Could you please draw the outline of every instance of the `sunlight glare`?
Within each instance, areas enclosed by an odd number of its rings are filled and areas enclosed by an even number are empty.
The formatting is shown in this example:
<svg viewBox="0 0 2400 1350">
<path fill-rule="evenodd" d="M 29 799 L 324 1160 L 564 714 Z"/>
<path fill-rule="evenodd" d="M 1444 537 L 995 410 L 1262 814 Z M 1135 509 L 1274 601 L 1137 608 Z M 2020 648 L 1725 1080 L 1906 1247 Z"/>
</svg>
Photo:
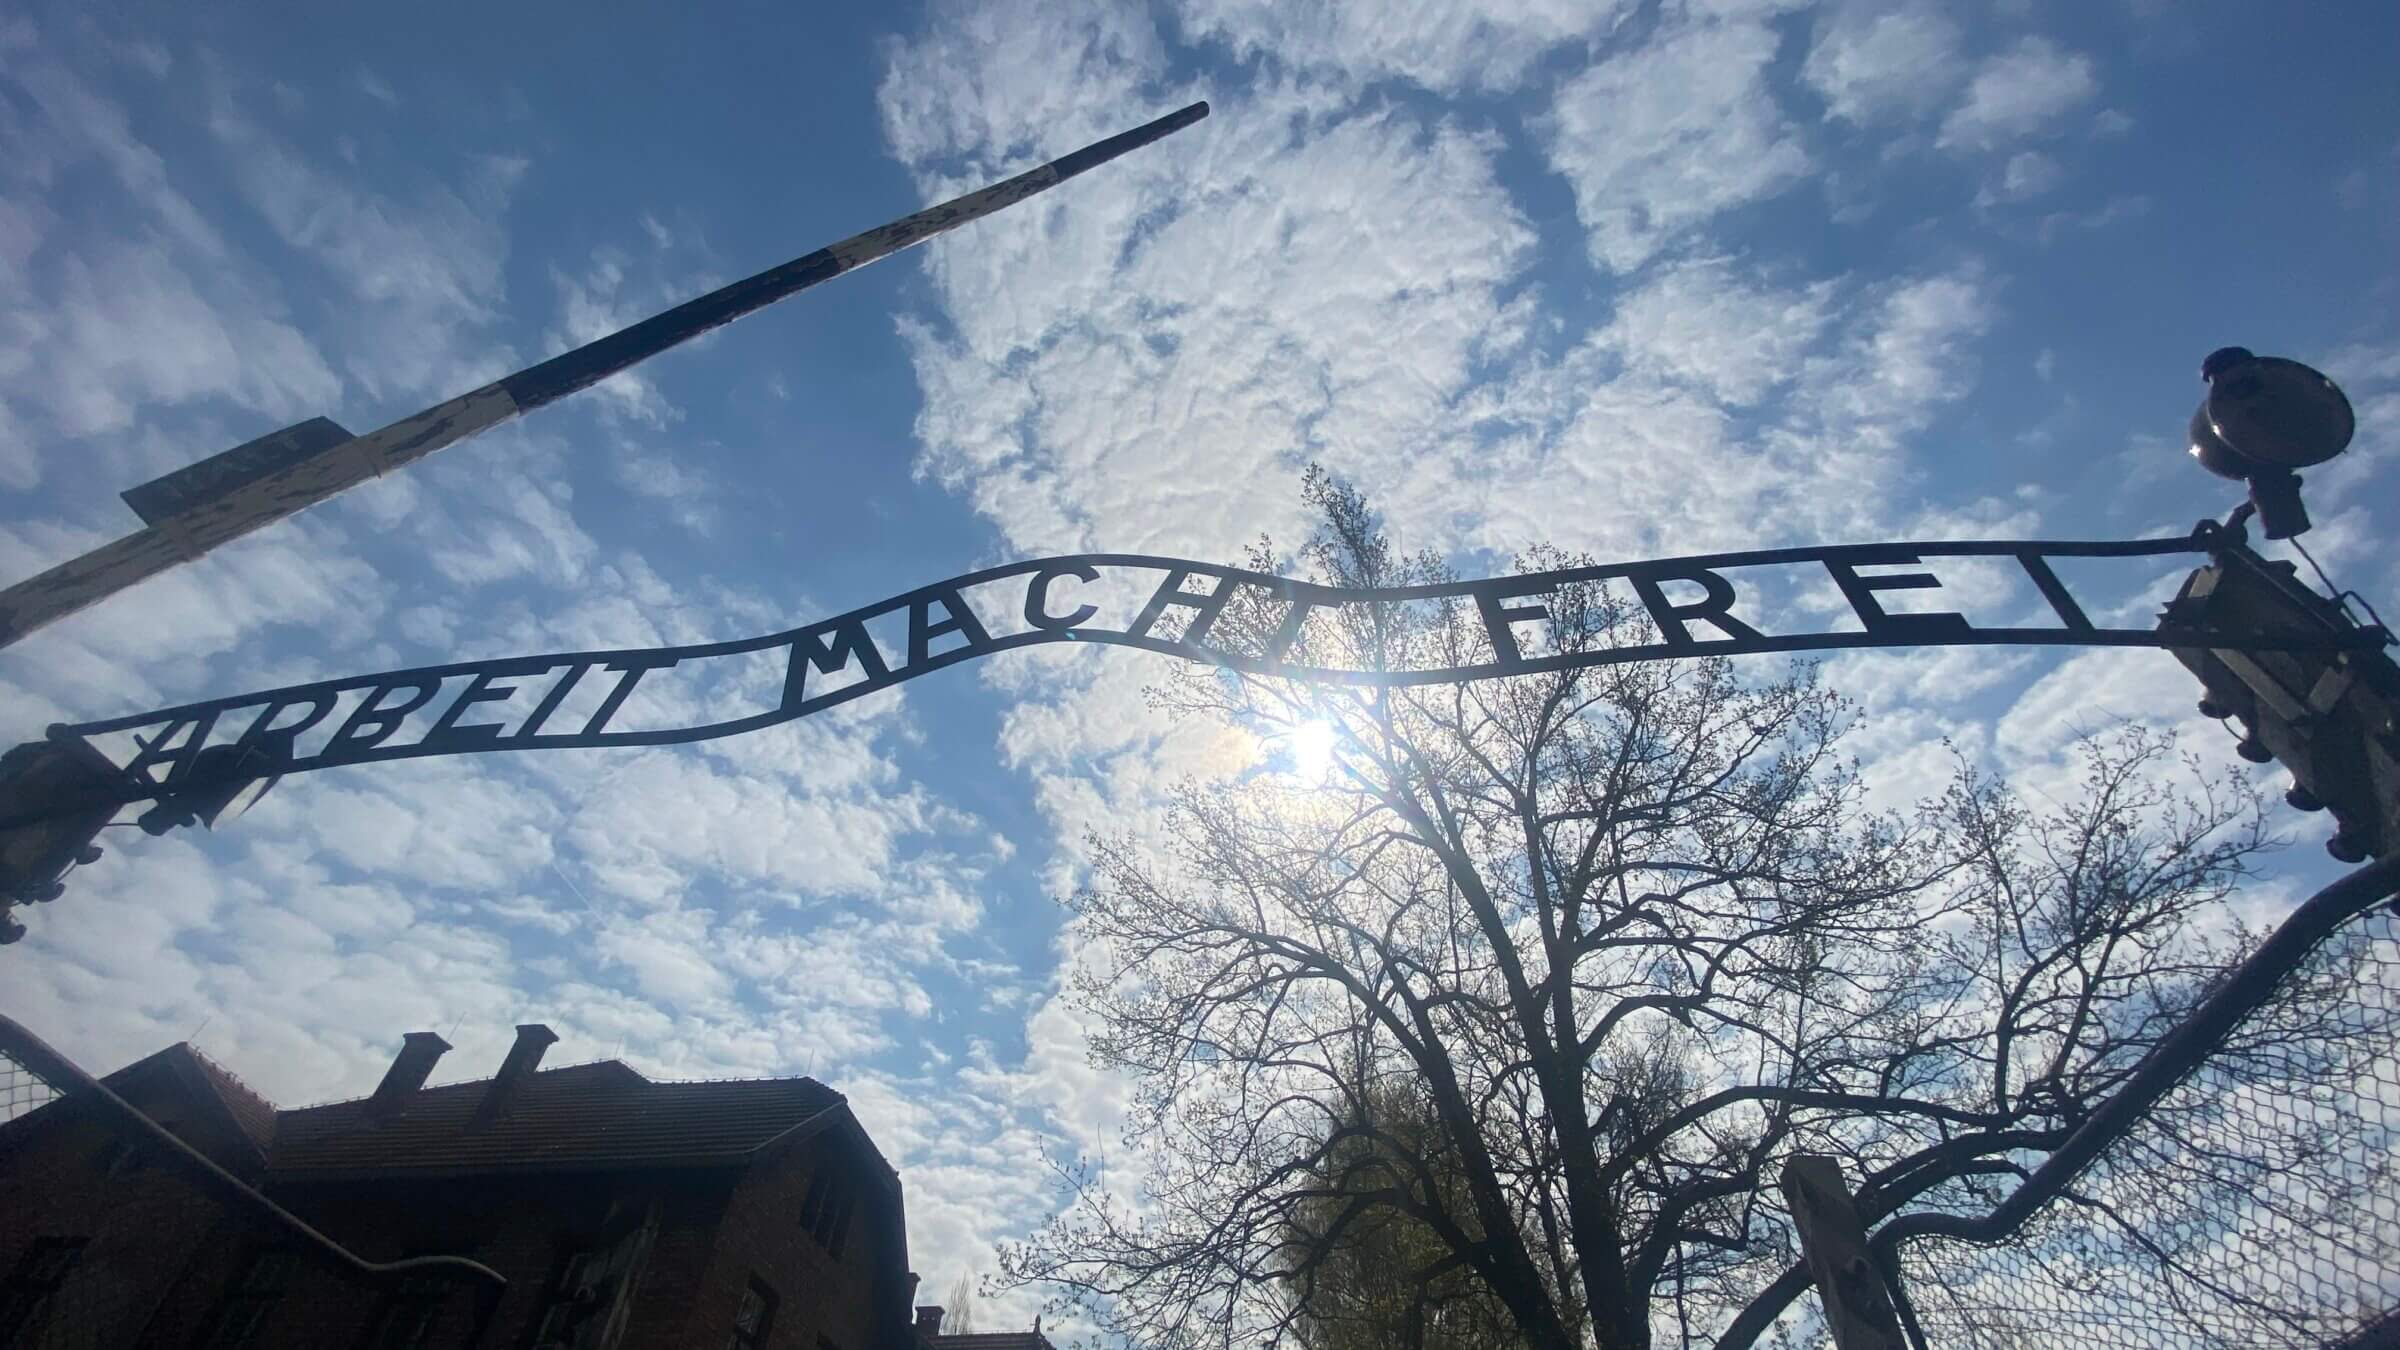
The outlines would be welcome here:
<svg viewBox="0 0 2400 1350">
<path fill-rule="evenodd" d="M 1293 774 L 1307 782 L 1323 784 L 1330 776 L 1334 767 L 1335 728 L 1328 721 L 1314 720 L 1294 728 L 1287 739 L 1286 746 Z"/>
</svg>

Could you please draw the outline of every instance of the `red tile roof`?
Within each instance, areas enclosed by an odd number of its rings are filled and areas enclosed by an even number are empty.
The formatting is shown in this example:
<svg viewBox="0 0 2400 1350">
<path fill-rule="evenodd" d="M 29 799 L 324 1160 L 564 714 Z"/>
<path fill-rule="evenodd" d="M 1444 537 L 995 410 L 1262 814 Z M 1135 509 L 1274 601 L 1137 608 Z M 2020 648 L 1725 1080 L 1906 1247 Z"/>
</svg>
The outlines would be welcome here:
<svg viewBox="0 0 2400 1350">
<path fill-rule="evenodd" d="M 275 1108 L 237 1078 L 184 1043 L 176 1043 L 106 1075 L 100 1082 L 218 1164 L 247 1175 L 264 1163 L 275 1125 Z M 0 1145 L 48 1128 L 55 1122 L 83 1118 L 88 1112 L 71 1094 L 42 1105 L 0 1125 Z"/>
<path fill-rule="evenodd" d="M 379 1122 L 367 1116 L 365 1099 L 284 1111 L 279 1114 L 268 1169 L 281 1177 L 488 1171 L 608 1169 L 631 1166 L 685 1166 L 742 1163 L 759 1148 L 845 1104 L 842 1095 L 808 1077 L 659 1083 L 614 1060 L 537 1072 L 523 1085 L 502 1119 L 478 1128 L 471 1121 L 490 1080 L 445 1085 L 416 1091 L 399 1117 Z"/>
<path fill-rule="evenodd" d="M 225 1068 L 187 1043 L 169 1049 L 182 1049 L 189 1054 L 194 1066 L 243 1134 L 262 1149 L 270 1144 L 276 1130 L 277 1110 L 274 1105 Z"/>
<path fill-rule="evenodd" d="M 847 1100 L 810 1077 L 660 1083 L 614 1059 L 531 1074 L 500 1119 L 478 1127 L 472 1118 L 490 1085 L 489 1079 L 418 1090 L 396 1118 L 372 1120 L 362 1099 L 281 1111 L 222 1067 L 180 1042 L 110 1074 L 103 1081 L 118 1092 L 156 1100 L 154 1093 L 172 1093 L 192 1102 L 199 1116 L 179 1129 L 203 1128 L 194 1141 L 205 1150 L 223 1145 L 246 1152 L 218 1160 L 246 1171 L 263 1163 L 269 1175 L 297 1179 L 534 1170 L 552 1171 L 741 1164 L 772 1141 L 831 1124 Z M 0 1126 L 0 1138 L 13 1137 L 60 1115 L 45 1105 Z"/>
</svg>

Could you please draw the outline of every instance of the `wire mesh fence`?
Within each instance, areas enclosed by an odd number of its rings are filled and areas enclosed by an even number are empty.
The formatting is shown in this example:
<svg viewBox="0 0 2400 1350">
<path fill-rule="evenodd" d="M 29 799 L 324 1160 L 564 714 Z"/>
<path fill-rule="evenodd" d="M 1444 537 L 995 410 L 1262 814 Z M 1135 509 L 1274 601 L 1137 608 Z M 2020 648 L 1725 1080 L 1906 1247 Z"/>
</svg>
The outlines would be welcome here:
<svg viewBox="0 0 2400 1350">
<path fill-rule="evenodd" d="M 1937 1236 L 1902 1240 L 1899 1279 L 1931 1347 L 2104 1346 L 2198 1348 L 2400 1345 L 2400 1099 L 2400 918 L 2380 905 L 2340 928 L 2283 981 L 2277 992 L 2006 1243 L 1989 1247 Z"/>
<path fill-rule="evenodd" d="M 43 1077 L 0 1050 L 0 1125 L 4 1125 L 58 1097 L 61 1092 Z"/>
</svg>

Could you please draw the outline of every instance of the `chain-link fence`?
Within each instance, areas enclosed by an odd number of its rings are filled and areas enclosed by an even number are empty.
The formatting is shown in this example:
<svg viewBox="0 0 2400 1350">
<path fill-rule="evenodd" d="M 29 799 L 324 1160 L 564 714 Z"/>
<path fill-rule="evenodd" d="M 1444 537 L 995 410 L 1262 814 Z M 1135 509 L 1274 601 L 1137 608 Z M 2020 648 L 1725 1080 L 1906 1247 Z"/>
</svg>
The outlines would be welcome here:
<svg viewBox="0 0 2400 1350">
<path fill-rule="evenodd" d="M 1992 1247 L 1933 1236 L 1902 1239 L 1898 1246 L 1900 1282 L 1932 1349 L 2059 1346 L 2258 1347 L 2400 1346 L 2400 1087 L 2400 917 L 2380 906 L 2343 924 L 2280 982 L 2274 993 L 2007 1241 Z"/>
</svg>

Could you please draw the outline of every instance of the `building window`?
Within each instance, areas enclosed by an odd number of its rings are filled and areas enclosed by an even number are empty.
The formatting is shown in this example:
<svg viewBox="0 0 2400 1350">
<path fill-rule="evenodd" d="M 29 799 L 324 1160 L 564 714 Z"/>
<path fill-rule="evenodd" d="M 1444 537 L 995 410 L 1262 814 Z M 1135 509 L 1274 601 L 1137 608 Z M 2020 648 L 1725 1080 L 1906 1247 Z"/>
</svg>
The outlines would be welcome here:
<svg viewBox="0 0 2400 1350">
<path fill-rule="evenodd" d="M 776 1310 L 777 1298 L 771 1287 L 755 1276 L 749 1280 L 736 1314 L 732 1333 L 727 1343 L 727 1350 L 757 1350 L 766 1345 Z"/>
<path fill-rule="evenodd" d="M 837 1261 L 841 1258 L 855 1202 L 855 1194 L 846 1186 L 839 1199 L 839 1204 L 827 1221 L 829 1232 L 825 1239 L 828 1254 Z"/>
<path fill-rule="evenodd" d="M 415 1276 L 405 1278 L 388 1293 L 364 1344 L 367 1350 L 417 1350 L 425 1344 L 439 1316 L 446 1287 L 442 1281 L 432 1277 Z"/>
<path fill-rule="evenodd" d="M 855 1198 L 852 1188 L 828 1168 L 822 1168 L 816 1174 L 804 1200 L 800 1216 L 801 1222 L 818 1244 L 836 1261 L 841 1257 Z"/>
<path fill-rule="evenodd" d="M 602 1311 L 602 1291 L 596 1278 L 600 1263 L 598 1253 L 579 1251 L 570 1254 L 545 1306 L 534 1336 L 535 1349 L 574 1346 L 583 1326 Z"/>
<path fill-rule="evenodd" d="M 254 1254 L 233 1286 L 226 1292 L 211 1317 L 201 1344 L 211 1350 L 235 1350 L 248 1345 L 286 1292 L 294 1262 L 293 1254 L 281 1251 L 266 1251 Z"/>
<path fill-rule="evenodd" d="M 0 1287 L 0 1345 L 16 1345 L 21 1333 L 38 1326 L 52 1298 L 82 1258 L 88 1239 L 81 1237 L 45 1236 L 37 1238 L 25 1251 Z"/>
<path fill-rule="evenodd" d="M 653 1234 L 652 1226 L 644 1223 L 595 1248 L 568 1253 L 537 1322 L 532 1345 L 538 1350 L 610 1350 L 621 1334 L 630 1290 L 638 1280 Z"/>
<path fill-rule="evenodd" d="M 801 1224 L 814 1234 L 831 1196 L 838 1184 L 832 1177 L 828 1169 L 820 1168 L 813 1176 L 800 1213 Z"/>
</svg>

